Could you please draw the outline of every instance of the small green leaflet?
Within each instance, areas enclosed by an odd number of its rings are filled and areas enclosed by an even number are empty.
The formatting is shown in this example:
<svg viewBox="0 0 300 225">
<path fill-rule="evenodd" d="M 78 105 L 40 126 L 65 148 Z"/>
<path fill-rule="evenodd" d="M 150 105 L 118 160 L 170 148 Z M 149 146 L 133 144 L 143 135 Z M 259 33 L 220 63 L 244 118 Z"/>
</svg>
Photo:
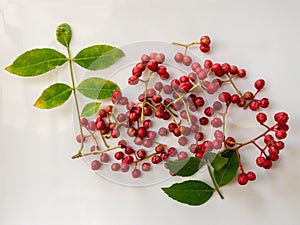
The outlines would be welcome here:
<svg viewBox="0 0 300 225">
<path fill-rule="evenodd" d="M 60 66 L 65 63 L 68 59 L 61 53 L 53 49 L 47 48 L 43 48 L 41 49 L 34 49 L 26 52 L 19 56 L 13 63 L 13 64 L 5 68 L 8 72 L 21 76 L 36 76 L 47 72 L 54 69 L 58 66 Z"/>
<path fill-rule="evenodd" d="M 198 158 L 192 157 L 181 160 L 167 162 L 168 169 L 174 174 L 185 177 L 190 176 L 196 173 L 202 166 L 206 164 L 205 160 Z M 213 166 L 214 170 L 220 170 L 227 163 L 228 159 L 221 156 L 215 153 L 211 152 L 207 152 L 204 156 L 211 164 Z"/>
<path fill-rule="evenodd" d="M 209 159 L 209 161 L 214 169 L 215 170 L 217 171 L 223 168 L 226 164 L 228 160 L 228 159 L 223 157 L 218 154 L 211 152 L 207 152 L 207 154 L 206 152 L 204 156 L 208 161 Z"/>
<path fill-rule="evenodd" d="M 200 205 L 204 203 L 209 200 L 215 190 L 204 182 L 195 180 L 188 180 L 190 181 L 185 181 L 181 183 L 176 183 L 171 186 L 166 188 L 162 188 L 162 189 L 168 196 L 177 201 L 186 204 L 196 206 L 196 205 Z"/>
<path fill-rule="evenodd" d="M 117 84 L 116 84 L 111 81 L 101 78 L 96 77 L 92 77 L 85 80 L 80 83 L 77 88 L 78 91 L 85 96 L 92 99 L 103 99 L 110 98 L 115 90 L 120 90 L 120 89 Z"/>
<path fill-rule="evenodd" d="M 61 83 L 57 83 L 52 85 L 43 91 L 42 95 L 38 98 L 34 104 L 35 107 L 43 109 L 49 109 L 62 105 L 70 96 L 72 92 L 72 88 L 69 86 L 65 84 Z"/>
<path fill-rule="evenodd" d="M 174 174 L 185 177 L 188 176 L 190 176 L 197 172 L 199 169 L 199 167 L 201 160 L 200 158 L 191 157 L 181 160 L 175 161 L 171 161 L 167 162 L 167 166 L 170 171 Z"/>
<path fill-rule="evenodd" d="M 78 64 L 84 68 L 90 70 L 97 70 L 104 69 L 108 67 L 116 62 L 122 57 L 124 56 L 124 55 L 123 51 L 115 47 L 114 47 L 107 45 L 93 45 L 95 46 L 88 47 L 82 50 L 77 54 L 73 60 Z"/>
<path fill-rule="evenodd" d="M 70 26 L 68 24 L 64 23 L 65 24 L 62 24 L 57 27 L 56 34 L 57 41 L 63 45 L 67 47 L 69 46 L 71 39 L 72 35 L 72 31 Z"/>
<path fill-rule="evenodd" d="M 92 102 L 87 104 L 86 104 L 83 109 L 81 113 L 81 117 L 89 117 L 93 115 L 98 111 L 101 104 L 101 103 L 96 102 Z"/>
<path fill-rule="evenodd" d="M 219 186 L 223 186 L 229 183 L 234 177 L 239 167 L 238 157 L 235 151 L 229 151 L 222 154 L 222 157 L 227 158 L 228 160 L 225 166 L 221 169 L 217 171 L 215 169 L 214 174 L 215 178 Z"/>
</svg>

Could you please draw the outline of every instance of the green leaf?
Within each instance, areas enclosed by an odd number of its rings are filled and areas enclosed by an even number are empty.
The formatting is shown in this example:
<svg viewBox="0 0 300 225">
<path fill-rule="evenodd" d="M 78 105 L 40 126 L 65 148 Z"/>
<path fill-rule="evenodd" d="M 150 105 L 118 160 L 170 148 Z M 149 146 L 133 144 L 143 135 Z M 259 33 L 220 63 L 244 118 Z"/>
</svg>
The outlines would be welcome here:
<svg viewBox="0 0 300 225">
<path fill-rule="evenodd" d="M 228 158 L 225 158 L 221 156 L 218 154 L 217 153 L 215 157 L 212 161 L 211 164 L 215 171 L 217 171 L 221 169 L 225 166 L 228 161 Z"/>
<path fill-rule="evenodd" d="M 239 166 L 238 157 L 235 151 L 229 151 L 222 154 L 222 157 L 227 158 L 228 160 L 225 166 L 221 169 L 217 171 L 215 170 L 214 172 L 215 178 L 219 186 L 223 186 L 229 183 L 234 177 L 235 176 Z"/>
<path fill-rule="evenodd" d="M 120 89 L 117 84 L 116 84 L 111 81 L 101 78 L 93 77 L 85 80 L 80 83 L 77 88 L 78 91 L 85 96 L 92 99 L 103 99 L 110 98 L 115 90 L 120 90 Z"/>
<path fill-rule="evenodd" d="M 89 117 L 95 114 L 98 110 L 101 104 L 101 103 L 96 102 L 92 102 L 87 104 L 86 104 L 83 109 L 81 113 L 81 117 Z"/>
<path fill-rule="evenodd" d="M 68 24 L 64 23 L 62 24 L 57 27 L 56 34 L 57 41 L 63 45 L 67 47 L 69 46 L 71 39 L 72 35 L 72 31 L 70 26 Z"/>
<path fill-rule="evenodd" d="M 190 176 L 197 172 L 199 169 L 199 167 L 201 160 L 200 158 L 191 157 L 181 160 L 175 161 L 171 161 L 167 162 L 167 166 L 170 171 L 174 174 L 185 177 L 188 176 Z"/>
<path fill-rule="evenodd" d="M 62 105 L 70 96 L 72 92 L 72 88 L 65 84 L 61 83 L 57 83 L 52 85 L 43 91 L 42 95 L 38 98 L 34 104 L 35 107 L 45 109 L 49 109 Z"/>
<path fill-rule="evenodd" d="M 97 70 L 104 69 L 108 67 L 116 62 L 122 57 L 124 56 L 124 55 L 123 51 L 115 47 L 114 47 L 107 45 L 93 45 L 95 46 L 88 47 L 82 50 L 75 56 L 74 61 L 81 66 L 87 69 L 92 70 Z"/>
<path fill-rule="evenodd" d="M 183 203 L 190 205 L 200 205 L 204 203 L 208 200 L 209 200 L 215 190 L 204 182 L 195 180 L 188 180 L 190 181 L 185 181 L 181 183 L 177 183 L 167 188 L 162 188 L 162 189 L 168 196 L 177 201 Z"/>
<path fill-rule="evenodd" d="M 68 59 L 64 55 L 53 49 L 45 48 L 41 48 L 43 49 L 34 49 L 26 52 L 19 56 L 13 63 L 13 64 L 5 68 L 8 72 L 21 76 L 36 76 L 47 72 L 54 69 L 58 66 L 60 66 L 65 63 Z"/>
</svg>

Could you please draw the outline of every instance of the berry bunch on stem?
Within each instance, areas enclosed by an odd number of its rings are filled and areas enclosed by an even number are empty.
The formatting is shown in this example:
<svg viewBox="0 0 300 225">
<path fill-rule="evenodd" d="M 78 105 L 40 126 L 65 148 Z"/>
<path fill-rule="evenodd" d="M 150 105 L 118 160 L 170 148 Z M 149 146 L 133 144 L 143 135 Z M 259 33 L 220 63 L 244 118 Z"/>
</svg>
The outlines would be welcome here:
<svg viewBox="0 0 300 225">
<path fill-rule="evenodd" d="M 279 154 L 284 147 L 284 143 L 282 140 L 286 138 L 288 129 L 288 114 L 284 112 L 279 112 L 274 115 L 275 124 L 267 125 L 267 114 L 263 112 L 256 113 L 256 120 L 266 130 L 245 142 L 240 142 L 234 137 L 227 134 L 227 117 L 233 107 L 245 110 L 257 111 L 268 107 L 270 103 L 268 97 L 260 97 L 260 92 L 265 88 L 265 79 L 257 79 L 253 85 L 254 91 L 249 90 L 243 91 L 238 87 L 238 80 L 247 76 L 246 70 L 229 63 L 219 63 L 206 59 L 201 62 L 193 61 L 192 57 L 188 55 L 188 50 L 191 46 L 198 45 L 201 52 L 205 53 L 210 50 L 211 39 L 207 36 L 202 36 L 199 41 L 188 44 L 173 42 L 173 44 L 184 47 L 185 51 L 176 53 L 174 57 L 174 61 L 190 68 L 190 73 L 177 75 L 169 72 L 168 66 L 164 64 L 167 56 L 161 53 L 142 54 L 140 60 L 133 68 L 128 80 L 130 86 L 138 85 L 143 89 L 136 99 L 129 100 L 119 89 L 112 94 L 112 104 L 100 110 L 95 121 L 86 122 L 83 126 L 89 133 L 83 138 L 91 137 L 94 142 L 89 153 L 77 155 L 73 158 L 94 154 L 100 154 L 100 160 L 92 161 L 91 169 L 100 169 L 100 164 L 110 162 L 112 171 L 130 172 L 133 178 L 141 177 L 144 172 L 149 172 L 154 165 L 163 164 L 169 171 L 172 176 L 189 176 L 193 174 L 206 164 L 213 183 L 212 191 L 217 191 L 223 199 L 219 187 L 228 183 L 233 179 L 239 167 L 240 172 L 237 178 L 239 184 L 244 185 L 251 181 L 256 180 L 256 173 L 252 170 L 246 171 L 243 165 L 240 152 L 244 146 L 251 145 L 259 151 L 255 164 L 265 169 L 270 169 L 273 163 L 279 159 Z M 183 182 L 163 189 L 168 195 L 176 200 L 189 204 L 173 193 L 175 188 L 179 185 L 183 187 L 188 184 Z M 116 146 L 110 148 L 105 141 L 109 138 L 119 138 L 121 134 L 125 134 Z M 177 140 L 177 145 L 161 142 L 161 138 Z M 98 139 L 103 141 L 105 149 L 101 151 Z M 226 181 L 219 174 L 228 177 Z M 155 124 L 159 124 L 159 128 L 153 128 Z M 205 185 L 202 181 L 196 184 Z M 105 160 L 101 159 L 105 153 Z M 112 152 L 109 157 L 108 152 Z"/>
</svg>

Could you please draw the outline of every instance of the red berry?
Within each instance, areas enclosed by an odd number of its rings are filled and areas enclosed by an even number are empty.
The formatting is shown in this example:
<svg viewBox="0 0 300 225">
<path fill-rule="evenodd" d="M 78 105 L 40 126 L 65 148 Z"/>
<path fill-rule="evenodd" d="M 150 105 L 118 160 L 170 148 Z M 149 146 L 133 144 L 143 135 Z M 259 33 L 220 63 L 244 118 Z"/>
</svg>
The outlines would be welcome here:
<svg viewBox="0 0 300 225">
<path fill-rule="evenodd" d="M 270 153 L 269 155 L 269 159 L 272 161 L 277 161 L 279 159 L 279 155 L 274 153 Z"/>
<path fill-rule="evenodd" d="M 236 143 L 235 139 L 232 137 L 227 137 L 225 141 L 226 143 L 229 147 L 233 147 Z"/>
<path fill-rule="evenodd" d="M 284 142 L 280 141 L 276 142 L 276 145 L 279 150 L 282 150 L 285 146 Z"/>
<path fill-rule="evenodd" d="M 183 136 L 179 138 L 178 141 L 179 145 L 184 146 L 188 143 L 188 139 L 185 137 Z"/>
<path fill-rule="evenodd" d="M 205 60 L 204 63 L 204 67 L 208 69 L 210 69 L 211 68 L 213 64 L 211 60 Z"/>
<path fill-rule="evenodd" d="M 118 143 L 118 145 L 122 148 L 126 148 L 127 144 L 128 143 L 124 140 L 120 140 Z"/>
<path fill-rule="evenodd" d="M 213 104 L 213 109 L 216 111 L 221 110 L 223 106 L 221 102 L 217 101 L 216 100 Z"/>
<path fill-rule="evenodd" d="M 265 158 L 261 156 L 256 159 L 256 164 L 260 167 L 264 167 L 266 163 L 266 158 Z"/>
<path fill-rule="evenodd" d="M 141 171 L 138 169 L 134 169 L 132 172 L 132 176 L 133 178 L 137 178 L 141 176 Z"/>
<path fill-rule="evenodd" d="M 116 129 L 115 129 L 111 131 L 111 137 L 114 138 L 118 138 L 120 135 L 120 131 Z"/>
<path fill-rule="evenodd" d="M 221 102 L 230 102 L 231 98 L 231 97 L 230 93 L 226 92 L 223 92 L 219 94 L 219 97 L 218 97 Z"/>
<path fill-rule="evenodd" d="M 147 68 L 152 71 L 154 72 L 158 71 L 158 63 L 156 61 L 152 60 L 150 60 L 147 64 Z"/>
<path fill-rule="evenodd" d="M 143 142 L 143 146 L 147 148 L 149 148 L 153 145 L 153 141 L 150 139 L 144 139 Z"/>
<path fill-rule="evenodd" d="M 258 113 L 256 116 L 256 120 L 261 124 L 265 123 L 267 120 L 267 115 L 266 114 L 261 112 L 262 113 Z"/>
<path fill-rule="evenodd" d="M 239 173 L 238 179 L 238 183 L 241 185 L 246 185 L 248 181 L 248 178 L 246 174 L 245 173 L 241 173 L 240 175 Z"/>
<path fill-rule="evenodd" d="M 85 136 L 83 136 L 79 134 L 79 135 L 76 136 L 76 141 L 79 143 L 81 143 L 85 141 Z"/>
<path fill-rule="evenodd" d="M 164 152 L 165 153 L 161 153 L 160 156 L 160 157 L 162 161 L 166 160 L 169 156 L 168 154 Z"/>
<path fill-rule="evenodd" d="M 142 127 L 139 127 L 137 131 L 137 136 L 141 138 L 143 138 L 147 136 L 147 132 L 146 128 Z"/>
<path fill-rule="evenodd" d="M 264 166 L 263 167 L 263 168 L 268 169 L 270 169 L 272 166 L 272 161 L 269 159 L 267 159 Z"/>
<path fill-rule="evenodd" d="M 209 121 L 207 117 L 201 117 L 199 120 L 200 124 L 203 125 L 207 125 Z"/>
<path fill-rule="evenodd" d="M 187 158 L 188 156 L 188 154 L 184 151 L 180 151 L 177 155 L 178 160 L 182 160 Z"/>
<path fill-rule="evenodd" d="M 213 145 L 211 141 L 204 141 L 201 146 L 201 150 L 204 152 L 208 152 L 212 150 L 213 150 Z"/>
<path fill-rule="evenodd" d="M 132 71 L 132 75 L 139 77 L 141 76 L 143 71 L 138 67 L 136 66 L 134 67 L 133 67 Z"/>
<path fill-rule="evenodd" d="M 137 151 L 136 154 L 139 159 L 144 159 L 146 156 L 146 151 L 142 149 L 141 149 Z"/>
<path fill-rule="evenodd" d="M 177 137 L 179 137 L 181 134 L 181 132 L 179 128 L 177 127 L 176 127 L 173 132 L 173 134 Z"/>
<path fill-rule="evenodd" d="M 192 62 L 192 58 L 191 57 L 186 55 L 187 56 L 184 56 L 182 61 L 184 65 L 189 66 Z"/>
<path fill-rule="evenodd" d="M 214 113 L 214 111 L 212 107 L 209 107 L 205 108 L 204 112 L 206 116 L 210 116 L 209 117 L 213 115 Z"/>
<path fill-rule="evenodd" d="M 142 145 L 143 143 L 143 139 L 139 137 L 135 137 L 134 142 L 136 145 Z"/>
<path fill-rule="evenodd" d="M 254 100 L 250 102 L 249 108 L 253 111 L 257 111 L 259 109 L 259 105 L 258 101 Z"/>
<path fill-rule="evenodd" d="M 177 63 L 181 63 L 183 60 L 184 55 L 181 53 L 180 52 L 176 53 L 176 55 L 174 57 L 174 59 Z"/>
<path fill-rule="evenodd" d="M 246 76 L 246 70 L 245 69 L 241 69 L 239 70 L 238 71 L 238 75 L 237 73 L 238 77 L 242 77 L 241 78 Z"/>
<path fill-rule="evenodd" d="M 120 151 L 118 153 L 117 151 L 114 155 L 115 159 L 119 160 L 123 158 L 124 157 L 124 153 Z"/>
<path fill-rule="evenodd" d="M 100 156 L 100 161 L 106 163 L 110 161 L 110 156 L 106 153 L 102 153 Z"/>
<path fill-rule="evenodd" d="M 96 170 L 100 169 L 101 165 L 100 161 L 97 160 L 93 160 L 91 163 L 91 168 L 92 170 Z"/>
<path fill-rule="evenodd" d="M 201 37 L 200 40 L 200 45 L 210 45 L 211 41 L 210 37 L 206 35 L 205 35 Z"/>
<path fill-rule="evenodd" d="M 157 145 L 155 148 L 155 152 L 159 154 L 164 152 L 165 148 L 164 145 Z"/>
<path fill-rule="evenodd" d="M 157 164 L 161 162 L 161 158 L 157 155 L 155 155 L 151 158 L 151 162 L 154 164 Z"/>
<path fill-rule="evenodd" d="M 275 134 L 276 138 L 280 140 L 286 138 L 287 134 L 286 131 L 282 130 L 276 130 Z"/>
<path fill-rule="evenodd" d="M 125 173 L 126 172 L 128 172 L 130 168 L 129 164 L 123 163 L 125 164 L 121 164 L 121 171 Z"/>
<path fill-rule="evenodd" d="M 261 90 L 265 85 L 265 81 L 263 79 L 259 79 L 255 81 L 254 85 L 257 90 Z"/>
<path fill-rule="evenodd" d="M 145 171 L 150 171 L 151 167 L 150 163 L 143 163 L 142 166 L 142 170 Z"/>
<path fill-rule="evenodd" d="M 160 64 L 164 62 L 165 60 L 165 55 L 162 53 L 158 53 L 160 54 L 157 54 L 155 58 L 156 62 L 158 62 Z"/>
<path fill-rule="evenodd" d="M 226 74 L 230 73 L 231 69 L 231 68 L 230 64 L 226 63 L 223 63 L 222 66 L 222 70 L 224 74 Z"/>
<path fill-rule="evenodd" d="M 124 151 L 127 155 L 133 154 L 135 152 L 133 148 L 129 146 L 127 146 Z"/>
<path fill-rule="evenodd" d="M 214 133 L 214 137 L 217 138 L 215 139 L 221 142 L 223 142 L 225 138 L 225 136 L 222 131 L 218 130 L 217 129 Z"/>
<path fill-rule="evenodd" d="M 234 75 L 238 74 L 238 67 L 234 65 L 233 64 L 230 68 L 230 74 L 233 75 Z"/>
<path fill-rule="evenodd" d="M 200 49 L 201 52 L 206 53 L 210 51 L 210 46 L 208 45 L 200 45 L 199 49 Z"/>
<path fill-rule="evenodd" d="M 256 174 L 254 172 L 251 171 L 247 172 L 246 176 L 247 174 L 247 178 L 249 181 L 253 181 L 256 180 Z"/>
<path fill-rule="evenodd" d="M 259 100 L 259 106 L 263 108 L 267 108 L 269 106 L 269 102 L 268 98 L 261 98 L 263 99 Z"/>
<path fill-rule="evenodd" d="M 214 140 L 212 141 L 213 149 L 221 149 L 222 146 L 222 142 L 217 140 Z"/>
<path fill-rule="evenodd" d="M 80 121 L 80 125 L 84 127 L 85 126 L 88 124 L 88 120 L 85 118 L 81 118 Z"/>
<path fill-rule="evenodd" d="M 128 79 L 128 84 L 133 85 L 137 84 L 139 80 L 139 77 L 132 75 L 134 76 L 130 76 Z"/>
<path fill-rule="evenodd" d="M 216 63 L 212 65 L 211 70 L 212 71 L 216 73 L 216 72 L 219 73 L 217 72 L 222 72 L 222 68 L 220 64 L 218 63 Z"/>
<path fill-rule="evenodd" d="M 90 131 L 95 131 L 96 129 L 96 122 L 92 121 L 88 122 L 87 126 Z"/>
<path fill-rule="evenodd" d="M 117 99 L 115 100 L 119 100 L 122 96 L 122 92 L 119 90 L 115 90 L 113 93 L 112 98 Z"/>
<path fill-rule="evenodd" d="M 211 124 L 214 128 L 218 128 L 222 126 L 223 124 L 222 120 L 219 118 L 215 118 L 211 120 Z"/>
<path fill-rule="evenodd" d="M 174 128 L 177 128 L 177 125 L 176 124 L 172 122 L 172 124 L 171 122 L 168 126 L 169 131 L 172 132 L 176 129 Z"/>
<path fill-rule="evenodd" d="M 204 136 L 205 135 L 201 132 L 199 132 L 195 134 L 195 137 L 196 141 L 200 141 L 203 140 Z"/>
<path fill-rule="evenodd" d="M 235 104 L 235 103 L 239 103 L 240 101 L 240 96 L 237 94 L 233 94 L 231 97 L 231 102 Z"/>
<path fill-rule="evenodd" d="M 207 86 L 207 90 L 206 90 L 208 94 L 213 94 L 218 90 L 220 86 L 216 83 L 209 83 Z"/>
<path fill-rule="evenodd" d="M 119 163 L 113 163 L 111 166 L 112 171 L 118 171 L 120 168 L 121 167 Z"/>
<path fill-rule="evenodd" d="M 122 164 L 131 164 L 134 160 L 133 156 L 130 155 L 125 157 L 122 159 Z"/>
<path fill-rule="evenodd" d="M 157 72 L 160 76 L 163 75 L 165 75 L 167 72 L 167 68 L 164 66 L 159 66 Z"/>
<path fill-rule="evenodd" d="M 246 91 L 243 96 L 245 98 L 243 99 L 249 100 L 253 99 L 254 95 L 251 91 Z"/>
<path fill-rule="evenodd" d="M 283 112 L 278 112 L 280 113 L 276 113 L 274 116 L 274 120 L 279 124 L 286 124 L 289 118 L 287 113 Z"/>
<path fill-rule="evenodd" d="M 145 54 L 144 53 L 141 57 L 141 61 L 144 63 L 148 63 L 146 62 L 150 61 L 151 58 L 149 58 L 151 57 Z"/>
<path fill-rule="evenodd" d="M 167 154 L 171 157 L 175 156 L 177 153 L 177 152 L 176 148 L 172 147 L 170 147 L 167 152 L 169 153 Z"/>
<path fill-rule="evenodd" d="M 154 87 L 157 91 L 161 91 L 163 87 L 163 86 L 162 82 L 156 82 L 154 86 Z"/>
<path fill-rule="evenodd" d="M 151 127 L 152 125 L 152 121 L 150 120 L 145 120 L 143 123 L 143 127 L 147 129 Z"/>
<path fill-rule="evenodd" d="M 159 127 L 158 134 L 161 136 L 166 136 L 168 134 L 168 130 L 166 128 L 162 127 L 160 129 Z"/>
</svg>

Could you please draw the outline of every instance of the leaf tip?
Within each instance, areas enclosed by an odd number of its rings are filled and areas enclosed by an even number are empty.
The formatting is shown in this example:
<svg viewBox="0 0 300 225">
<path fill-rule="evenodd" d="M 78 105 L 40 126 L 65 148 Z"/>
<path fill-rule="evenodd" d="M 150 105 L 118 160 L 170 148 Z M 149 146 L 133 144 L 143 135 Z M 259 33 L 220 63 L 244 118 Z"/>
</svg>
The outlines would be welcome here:
<svg viewBox="0 0 300 225">
<path fill-rule="evenodd" d="M 11 65 L 6 67 L 5 66 L 5 70 L 11 73 L 12 71 L 12 66 Z"/>
</svg>

